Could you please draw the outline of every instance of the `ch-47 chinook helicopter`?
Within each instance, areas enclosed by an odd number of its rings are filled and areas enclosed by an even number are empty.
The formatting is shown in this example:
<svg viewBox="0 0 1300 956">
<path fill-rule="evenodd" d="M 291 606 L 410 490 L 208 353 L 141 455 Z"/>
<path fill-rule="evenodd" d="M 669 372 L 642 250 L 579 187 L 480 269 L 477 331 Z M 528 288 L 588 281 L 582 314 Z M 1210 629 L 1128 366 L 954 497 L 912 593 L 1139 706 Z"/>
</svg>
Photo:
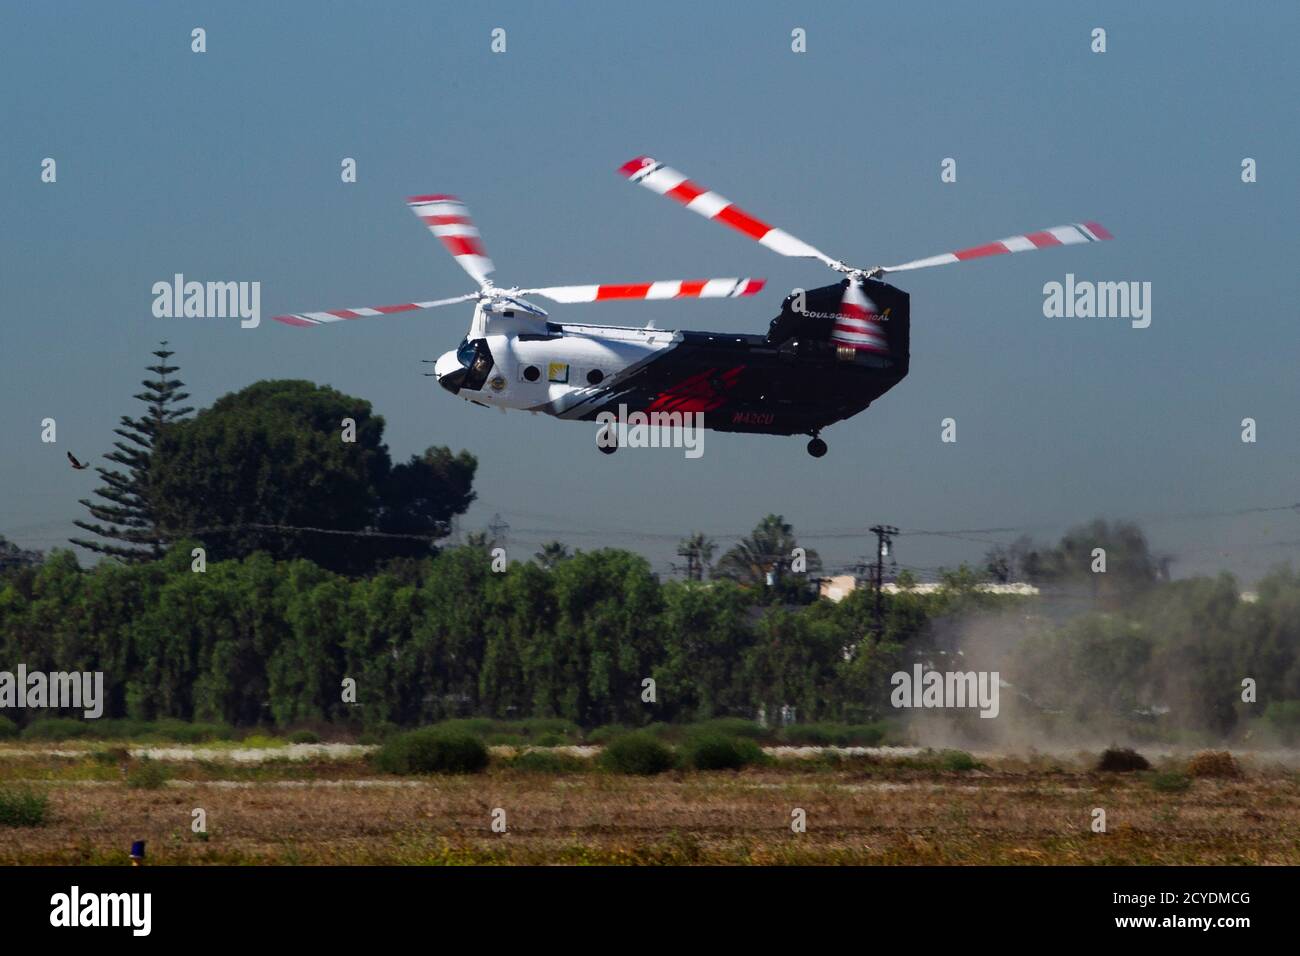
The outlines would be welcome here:
<svg viewBox="0 0 1300 956">
<path fill-rule="evenodd" d="M 838 283 L 786 296 L 766 335 L 681 331 L 551 322 L 545 311 L 524 298 L 535 295 L 564 304 L 636 299 L 727 298 L 754 296 L 763 286 L 763 279 L 739 278 L 531 288 L 496 287 L 489 277 L 495 271 L 463 203 L 449 195 L 412 196 L 407 203 L 479 286 L 478 292 L 434 301 L 274 316 L 280 322 L 303 327 L 475 301 L 470 329 L 460 345 L 434 361 L 434 377 L 443 388 L 475 404 L 542 412 L 565 420 L 596 421 L 640 411 L 652 420 L 671 421 L 673 413 L 701 413 L 704 427 L 722 431 L 811 436 L 806 449 L 816 458 L 827 452 L 820 430 L 861 411 L 907 376 L 909 360 L 909 294 L 880 280 L 883 275 L 989 256 L 1112 239 L 1111 233 L 1095 221 L 1065 225 L 892 266 L 854 267 L 748 214 L 728 200 L 649 157 L 639 157 L 620 167 L 623 177 L 734 229 L 783 256 L 816 259 L 845 276 Z M 602 451 L 613 452 L 617 446 L 603 431 L 596 442 Z"/>
</svg>

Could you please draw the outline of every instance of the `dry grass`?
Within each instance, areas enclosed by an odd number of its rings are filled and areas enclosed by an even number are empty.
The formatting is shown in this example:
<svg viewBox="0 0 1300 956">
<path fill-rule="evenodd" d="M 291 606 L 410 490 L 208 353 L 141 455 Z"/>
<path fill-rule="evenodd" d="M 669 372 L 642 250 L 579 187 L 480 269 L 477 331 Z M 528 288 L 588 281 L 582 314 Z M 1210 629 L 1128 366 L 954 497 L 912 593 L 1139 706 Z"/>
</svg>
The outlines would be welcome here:
<svg viewBox="0 0 1300 956">
<path fill-rule="evenodd" d="M 1252 767 L 1239 779 L 1198 778 L 1186 792 L 1154 792 L 1148 774 L 1101 775 L 1069 762 L 1006 758 L 965 773 L 945 772 L 924 761 L 853 758 L 836 766 L 801 760 L 735 773 L 670 773 L 654 778 L 621 777 L 592 770 L 562 773 L 524 772 L 495 763 L 486 775 L 449 778 L 380 778 L 363 759 L 279 762 L 251 767 L 209 761 L 173 763 L 162 790 L 129 790 L 118 766 L 90 759 L 31 756 L 4 761 L 3 778 L 33 780 L 51 796 L 48 823 L 39 829 L 0 829 L 0 864 L 124 863 L 131 840 L 147 839 L 150 862 L 183 864 L 676 863 L 834 864 L 1300 864 L 1300 788 L 1292 769 Z M 209 834 L 191 833 L 191 810 L 206 809 Z M 791 811 L 798 806 L 807 812 L 807 833 L 790 832 Z M 1091 833 L 1092 809 L 1105 808 L 1109 833 Z M 491 832 L 492 809 L 505 808 L 509 832 Z"/>
<path fill-rule="evenodd" d="M 1242 777 L 1242 772 L 1235 758 L 1228 751 L 1202 751 L 1195 754 L 1189 762 L 1187 770 L 1190 777 L 1200 777 L 1234 779 Z"/>
</svg>

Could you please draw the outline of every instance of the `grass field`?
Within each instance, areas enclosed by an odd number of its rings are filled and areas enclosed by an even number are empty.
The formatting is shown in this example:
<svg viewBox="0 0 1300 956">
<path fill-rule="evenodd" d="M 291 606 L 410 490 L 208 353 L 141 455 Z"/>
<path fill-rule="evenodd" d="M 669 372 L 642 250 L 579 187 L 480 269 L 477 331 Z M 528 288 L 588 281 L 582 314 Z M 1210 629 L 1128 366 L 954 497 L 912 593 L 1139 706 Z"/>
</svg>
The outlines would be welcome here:
<svg viewBox="0 0 1300 956">
<path fill-rule="evenodd" d="M 1186 758 L 1162 757 L 1150 771 L 1123 774 L 1093 772 L 1096 756 L 1014 758 L 979 755 L 975 769 L 953 770 L 950 755 L 885 750 L 851 755 L 782 752 L 762 766 L 738 771 L 670 771 L 654 777 L 623 776 L 598 769 L 588 750 L 554 749 L 530 768 L 517 763 L 509 748 L 495 748 L 488 771 L 470 776 L 402 777 L 379 775 L 363 747 L 272 747 L 256 754 L 220 746 L 153 752 L 168 759 L 143 759 L 138 748 L 11 744 L 0 748 L 0 793 L 47 796 L 43 825 L 0 826 L 0 864 L 125 864 L 131 841 L 145 839 L 152 864 L 1300 864 L 1300 773 L 1270 756 L 1241 755 L 1242 776 L 1231 778 L 1188 777 Z M 1105 809 L 1107 833 L 1092 833 L 1093 809 Z M 191 831 L 193 809 L 206 811 L 207 833 Z M 794 809 L 806 811 L 806 833 L 791 831 Z M 493 810 L 504 809 L 507 833 L 492 832 Z"/>
</svg>

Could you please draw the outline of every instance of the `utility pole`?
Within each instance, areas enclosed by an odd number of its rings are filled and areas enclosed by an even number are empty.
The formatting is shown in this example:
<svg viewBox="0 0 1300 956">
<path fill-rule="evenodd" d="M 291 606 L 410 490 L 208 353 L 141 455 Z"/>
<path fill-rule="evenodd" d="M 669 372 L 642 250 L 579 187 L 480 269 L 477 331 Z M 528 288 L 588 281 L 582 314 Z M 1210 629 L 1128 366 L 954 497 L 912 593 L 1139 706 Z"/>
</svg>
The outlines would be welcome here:
<svg viewBox="0 0 1300 956">
<path fill-rule="evenodd" d="M 895 527 L 890 525 L 876 525 L 869 530 L 877 536 L 876 558 L 873 577 L 875 589 L 874 622 L 877 641 L 881 639 L 883 632 L 883 606 L 882 602 L 883 580 L 883 558 L 888 555 L 892 536 L 899 534 L 899 530 Z"/>
<path fill-rule="evenodd" d="M 505 547 L 510 528 L 509 524 L 505 521 L 499 513 L 495 513 L 490 522 L 487 529 L 490 541 L 491 547 Z"/>
</svg>

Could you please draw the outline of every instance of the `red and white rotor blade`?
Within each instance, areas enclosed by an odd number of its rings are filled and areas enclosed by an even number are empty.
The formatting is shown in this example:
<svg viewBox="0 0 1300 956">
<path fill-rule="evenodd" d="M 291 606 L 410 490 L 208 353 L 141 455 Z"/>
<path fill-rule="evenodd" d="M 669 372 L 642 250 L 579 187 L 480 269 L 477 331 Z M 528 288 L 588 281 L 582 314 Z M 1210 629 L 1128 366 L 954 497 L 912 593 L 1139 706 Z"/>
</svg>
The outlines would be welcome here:
<svg viewBox="0 0 1300 956">
<path fill-rule="evenodd" d="M 1079 244 L 1113 239 L 1113 235 L 1098 222 L 1085 222 L 1054 227 L 1044 230 L 1000 240 L 979 246 L 895 265 L 882 267 L 884 273 L 913 270 L 990 256 L 1029 251 L 1063 245 Z"/>
<path fill-rule="evenodd" d="M 889 349 L 882 325 L 882 319 L 875 304 L 867 295 L 861 282 L 850 278 L 845 289 L 839 311 L 832 328 L 829 338 L 834 345 L 879 354 L 887 354 Z"/>
<path fill-rule="evenodd" d="M 411 209 L 429 228 L 432 233 L 447 249 L 459 264 L 482 287 L 495 267 L 484 250 L 479 232 L 470 218 L 466 206 L 455 197 L 443 193 L 409 197 L 406 202 Z"/>
<path fill-rule="evenodd" d="M 722 278 L 703 280 L 670 280 L 647 283 L 583 285 L 520 290 L 520 295 L 539 295 L 564 304 L 617 300 L 659 300 L 689 298 L 735 298 L 754 295 L 763 288 L 765 280 L 750 278 Z"/>
<path fill-rule="evenodd" d="M 307 327 L 366 317 L 378 316 L 427 309 L 469 301 L 479 297 L 479 293 L 472 293 L 448 299 L 383 306 L 370 307 L 281 315 L 273 316 L 275 321 L 294 326 Z"/>
<path fill-rule="evenodd" d="M 842 268 L 838 261 L 781 229 L 773 227 L 745 212 L 721 195 L 691 181 L 683 174 L 648 157 L 637 157 L 624 164 L 618 171 L 632 182 L 675 200 L 708 219 L 719 221 L 776 252 L 785 256 L 817 259 L 834 268 Z"/>
</svg>

